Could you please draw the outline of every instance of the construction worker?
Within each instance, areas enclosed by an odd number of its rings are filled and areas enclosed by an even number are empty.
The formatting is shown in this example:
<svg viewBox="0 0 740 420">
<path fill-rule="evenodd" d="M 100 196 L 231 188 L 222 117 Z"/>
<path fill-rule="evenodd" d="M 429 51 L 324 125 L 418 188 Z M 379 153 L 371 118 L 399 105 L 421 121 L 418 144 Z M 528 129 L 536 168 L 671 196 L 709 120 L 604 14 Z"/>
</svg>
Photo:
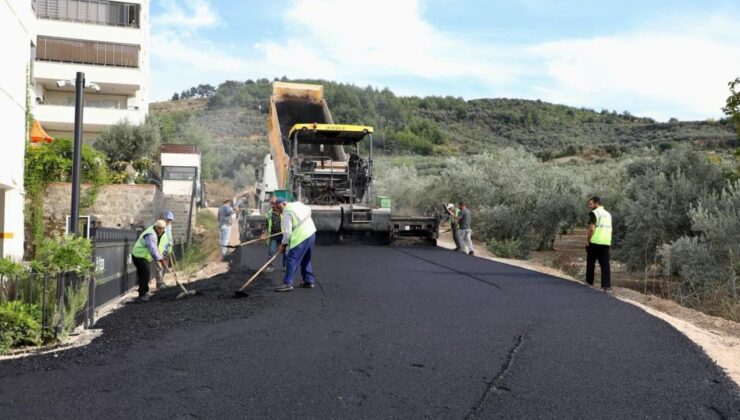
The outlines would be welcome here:
<svg viewBox="0 0 740 420">
<path fill-rule="evenodd" d="M 281 232 L 281 213 L 276 208 L 276 198 L 272 197 L 270 200 L 270 210 L 265 214 L 266 222 L 266 228 L 261 235 L 267 237 L 268 252 L 268 256 L 271 257 L 277 252 L 279 247 L 282 242 L 282 235 L 272 236 Z M 266 272 L 271 272 L 275 269 L 271 263 L 266 269 Z M 286 255 L 283 253 L 283 270 L 286 266 Z"/>
<path fill-rule="evenodd" d="M 453 203 L 449 203 L 446 207 L 447 212 L 453 239 L 455 244 L 455 251 L 461 251 L 461 244 L 459 234 L 459 220 L 460 212 Z"/>
<path fill-rule="evenodd" d="M 164 219 L 166 223 L 165 233 L 161 241 L 164 244 L 163 249 L 163 257 L 169 262 L 174 243 L 172 235 L 172 221 L 174 220 L 174 216 L 173 212 L 168 210 L 164 214 Z M 159 265 L 155 266 L 155 274 L 158 291 L 159 290 L 167 287 L 164 281 L 164 268 Z"/>
<path fill-rule="evenodd" d="M 275 289 L 276 292 L 287 292 L 293 290 L 293 278 L 300 267 L 304 288 L 314 288 L 315 280 L 312 270 L 311 260 L 316 238 L 315 234 L 316 228 L 311 217 L 311 211 L 308 206 L 300 202 L 287 203 L 284 198 L 277 198 L 275 202 L 275 210 L 282 214 L 282 221 L 283 234 L 282 241 L 279 251 L 285 253 L 287 264 L 283 284 Z"/>
<path fill-rule="evenodd" d="M 595 262 L 598 260 L 601 272 L 601 287 L 603 291 L 610 292 L 610 268 L 609 253 L 611 244 L 612 232 L 612 219 L 610 213 L 605 210 L 601 204 L 601 199 L 595 195 L 588 200 L 589 216 L 589 223 L 586 241 L 587 260 L 586 275 L 586 281 L 589 286 L 593 286 L 594 280 Z"/>
<path fill-rule="evenodd" d="M 225 261 L 230 238 L 232 221 L 234 213 L 231 199 L 226 199 L 218 211 L 218 218 L 220 239 L 221 251 L 221 256 Z"/>
<path fill-rule="evenodd" d="M 474 255 L 474 249 L 472 239 L 471 216 L 470 210 L 465 205 L 462 201 L 459 204 L 459 225 L 461 248 L 460 247 L 461 252 L 466 253 L 470 255 Z"/>
<path fill-rule="evenodd" d="M 167 265 L 167 261 L 163 258 L 163 253 L 166 240 L 162 240 L 165 234 L 166 224 L 165 220 L 158 220 L 155 224 L 144 230 L 135 243 L 131 253 L 133 263 L 137 270 L 139 301 L 147 301 L 150 295 L 149 290 L 149 282 L 151 277 L 150 268 L 151 261 L 156 261 L 159 266 L 163 267 Z"/>
</svg>

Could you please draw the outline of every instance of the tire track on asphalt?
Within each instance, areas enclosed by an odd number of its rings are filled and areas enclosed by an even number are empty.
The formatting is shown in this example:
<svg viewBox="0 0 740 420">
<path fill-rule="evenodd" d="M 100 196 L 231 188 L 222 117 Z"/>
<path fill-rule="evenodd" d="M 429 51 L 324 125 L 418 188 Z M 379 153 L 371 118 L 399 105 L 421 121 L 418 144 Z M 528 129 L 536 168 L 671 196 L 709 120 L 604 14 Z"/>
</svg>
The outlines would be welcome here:
<svg viewBox="0 0 740 420">
<path fill-rule="evenodd" d="M 470 278 L 488 285 L 494 287 L 499 290 L 502 290 L 502 287 L 494 282 L 488 281 L 480 278 L 468 273 L 461 271 L 455 269 L 444 265 L 429 259 L 419 256 L 407 251 L 397 248 L 394 249 L 397 251 L 403 253 L 412 257 L 426 262 L 431 264 L 448 270 L 453 272 Z"/>
</svg>

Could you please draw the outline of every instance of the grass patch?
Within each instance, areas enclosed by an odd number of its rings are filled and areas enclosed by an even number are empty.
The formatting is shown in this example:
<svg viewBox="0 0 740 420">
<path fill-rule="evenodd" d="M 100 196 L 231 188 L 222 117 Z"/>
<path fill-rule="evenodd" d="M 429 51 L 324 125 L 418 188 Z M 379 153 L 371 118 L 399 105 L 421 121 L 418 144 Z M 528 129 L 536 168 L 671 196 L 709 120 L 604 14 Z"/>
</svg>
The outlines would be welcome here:
<svg viewBox="0 0 740 420">
<path fill-rule="evenodd" d="M 209 211 L 205 210 L 199 210 L 197 214 L 193 239 L 186 249 L 179 263 L 179 270 L 189 275 L 195 272 L 219 252 L 219 245 L 218 223 L 216 215 Z"/>
</svg>

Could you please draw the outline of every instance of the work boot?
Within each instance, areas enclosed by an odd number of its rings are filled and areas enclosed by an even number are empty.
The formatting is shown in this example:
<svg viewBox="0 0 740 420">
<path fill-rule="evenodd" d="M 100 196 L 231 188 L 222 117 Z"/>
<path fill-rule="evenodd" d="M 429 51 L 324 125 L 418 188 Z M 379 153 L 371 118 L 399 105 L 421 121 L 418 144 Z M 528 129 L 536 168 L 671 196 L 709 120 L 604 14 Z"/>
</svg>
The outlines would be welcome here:
<svg viewBox="0 0 740 420">
<path fill-rule="evenodd" d="M 274 271 L 274 267 L 271 265 L 269 265 L 265 270 L 266 273 L 270 273 Z"/>
<path fill-rule="evenodd" d="M 475 251 L 470 251 L 468 254 L 468 255 L 473 256 L 475 255 L 474 252 Z"/>
<path fill-rule="evenodd" d="M 315 288 L 315 287 L 314 283 L 305 283 L 306 282 L 302 283 L 302 285 L 303 288 L 307 288 L 311 289 Z"/>
<path fill-rule="evenodd" d="M 279 286 L 274 289 L 275 292 L 288 292 L 293 290 L 293 286 L 288 284 L 284 284 L 280 286 Z"/>
</svg>

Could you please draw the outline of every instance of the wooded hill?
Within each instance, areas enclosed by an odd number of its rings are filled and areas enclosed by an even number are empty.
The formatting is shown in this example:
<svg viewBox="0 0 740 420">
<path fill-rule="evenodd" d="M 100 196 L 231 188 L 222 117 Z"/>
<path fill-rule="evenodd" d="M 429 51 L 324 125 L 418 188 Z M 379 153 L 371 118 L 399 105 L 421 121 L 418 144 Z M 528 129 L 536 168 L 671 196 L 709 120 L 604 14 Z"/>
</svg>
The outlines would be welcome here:
<svg viewBox="0 0 740 420">
<path fill-rule="evenodd" d="M 376 129 L 375 140 L 380 149 L 389 153 L 408 152 L 425 155 L 477 154 L 500 146 L 521 146 L 543 158 L 576 154 L 579 149 L 599 149 L 615 155 L 643 146 L 668 148 L 677 143 L 688 143 L 711 149 L 737 146 L 737 138 L 727 120 L 713 121 L 680 122 L 674 119 L 667 123 L 659 123 L 649 118 L 638 118 L 625 111 L 621 113 L 605 110 L 597 111 L 537 101 L 514 99 L 489 99 L 467 100 L 451 97 L 401 97 L 386 89 L 363 87 L 320 80 L 296 80 L 296 82 L 322 84 L 335 122 L 370 125 Z M 272 83 L 266 79 L 251 81 L 226 81 L 216 88 L 192 89 L 183 92 L 182 99 L 152 105 L 152 112 L 160 115 L 171 111 L 193 113 L 198 122 L 211 132 L 215 140 L 250 139 L 266 136 L 266 116 Z M 173 111 L 190 102 L 193 96 L 199 96 L 195 110 Z"/>
</svg>

